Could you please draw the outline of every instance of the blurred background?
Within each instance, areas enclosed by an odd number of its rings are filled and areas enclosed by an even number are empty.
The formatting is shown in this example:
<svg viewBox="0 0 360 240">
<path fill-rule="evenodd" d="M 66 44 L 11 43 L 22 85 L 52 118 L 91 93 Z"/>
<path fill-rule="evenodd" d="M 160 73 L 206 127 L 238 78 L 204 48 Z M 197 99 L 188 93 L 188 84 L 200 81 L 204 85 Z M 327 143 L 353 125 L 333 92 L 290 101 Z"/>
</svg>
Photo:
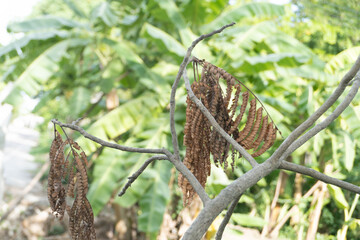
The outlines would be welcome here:
<svg viewBox="0 0 360 240">
<path fill-rule="evenodd" d="M 267 1 L 233 0 L 186 0 L 182 1 L 164 0 L 76 0 L 14 0 L 0 3 L 0 233 L 1 239 L 69 239 L 67 219 L 59 221 L 52 216 L 46 196 L 49 148 L 53 137 L 51 118 L 69 123 L 83 116 L 79 125 L 95 136 L 127 146 L 172 149 L 169 126 L 169 99 L 172 84 L 186 50 L 194 39 L 233 21 L 237 25 L 200 43 L 193 52 L 194 56 L 208 61 L 226 70 L 247 85 L 263 102 L 285 137 L 318 108 L 333 91 L 346 71 L 351 67 L 360 52 L 360 2 L 355 0 L 301 0 Z M 123 197 L 116 197 L 129 176 L 140 167 L 149 156 L 145 154 L 129 153 L 106 149 L 83 138 L 75 132 L 66 132 L 77 140 L 87 154 L 90 163 L 89 174 L 90 188 L 87 196 L 93 208 L 98 239 L 161 239 L 179 239 L 201 209 L 201 202 L 195 201 L 188 210 L 183 208 L 181 192 L 177 185 L 177 173 L 170 163 L 159 161 L 154 163 L 140 176 Z M 354 194 L 294 173 L 276 171 L 260 181 L 243 195 L 224 234 L 224 239 L 258 239 L 262 236 L 271 239 L 360 239 L 360 215 L 358 197 Z M 360 94 L 336 121 L 291 155 L 288 160 L 355 184 L 360 185 Z M 239 158 L 235 170 L 212 167 L 212 173 L 207 182 L 206 191 L 213 197 L 235 179 L 252 167 L 245 161 Z M 181 83 L 176 98 L 176 124 L 183 157 L 186 150 L 182 145 L 186 95 L 185 86 Z M 212 240 L 224 215 L 220 215 L 203 238 Z M 283 140 L 279 135 L 276 143 L 267 153 L 256 159 L 259 163 L 267 158 Z"/>
</svg>

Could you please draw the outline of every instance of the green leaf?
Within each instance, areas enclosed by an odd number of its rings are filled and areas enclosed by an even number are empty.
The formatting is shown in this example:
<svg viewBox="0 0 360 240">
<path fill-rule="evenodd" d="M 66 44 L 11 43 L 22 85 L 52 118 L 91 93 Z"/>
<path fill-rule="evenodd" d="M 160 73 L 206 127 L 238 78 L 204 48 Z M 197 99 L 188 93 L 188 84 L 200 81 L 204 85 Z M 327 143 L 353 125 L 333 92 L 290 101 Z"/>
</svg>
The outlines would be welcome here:
<svg viewBox="0 0 360 240">
<path fill-rule="evenodd" d="M 346 108 L 342 115 L 342 118 L 346 121 L 343 121 L 341 126 L 345 131 L 350 132 L 354 139 L 360 139 L 360 123 L 359 125 L 360 119 L 360 106 L 358 106 L 350 105 L 350 106 Z"/>
<path fill-rule="evenodd" d="M 185 47 L 174 38 L 170 35 L 162 30 L 154 26 L 147 23 L 145 23 L 142 31 L 146 33 L 151 38 L 156 41 L 157 44 L 162 43 L 162 44 L 168 51 L 173 53 L 181 57 L 183 57 L 184 56 L 186 51 Z"/>
<path fill-rule="evenodd" d="M 88 192 L 87 197 L 91 204 L 95 216 L 97 215 L 109 200 L 114 190 L 117 189 L 118 185 L 117 180 L 126 174 L 125 167 L 125 163 L 129 161 L 128 154 L 108 148 L 105 148 L 99 157 L 95 161 L 95 166 L 93 172 L 93 180 L 91 184 Z"/>
<path fill-rule="evenodd" d="M 325 68 L 326 72 L 333 74 L 337 73 L 338 72 L 348 70 L 354 63 L 360 54 L 360 46 L 356 47 L 353 47 L 348 49 L 341 52 L 335 56 L 327 63 Z"/>
<path fill-rule="evenodd" d="M 89 42 L 84 39 L 67 39 L 59 42 L 50 47 L 35 59 L 33 61 L 25 70 L 19 77 L 15 82 L 14 86 L 14 90 L 9 94 L 8 99 L 13 98 L 12 94 L 17 94 L 18 90 L 22 90 L 30 96 L 35 96 L 42 88 L 44 83 L 49 80 L 51 76 L 59 70 L 59 63 L 63 56 L 65 56 L 68 48 L 76 46 L 85 45 Z"/>
<path fill-rule="evenodd" d="M 309 56 L 297 54 L 287 53 L 279 53 L 277 54 L 271 54 L 262 56 L 246 57 L 243 62 L 239 64 L 234 63 L 231 65 L 235 68 L 238 68 L 244 72 L 250 74 L 254 74 L 259 72 L 268 70 L 272 70 L 276 68 L 276 64 L 283 67 L 296 67 L 305 63 L 309 60 Z"/>
<path fill-rule="evenodd" d="M 82 87 L 78 87 L 74 89 L 72 97 L 70 99 L 70 108 L 72 113 L 72 117 L 77 118 L 81 116 L 79 114 L 89 105 L 91 96 L 91 93 L 89 89 Z"/>
<path fill-rule="evenodd" d="M 299 96 L 298 109 L 302 112 L 307 112 L 309 115 L 313 113 L 314 109 L 314 102 L 312 101 L 313 97 L 313 89 L 312 85 L 307 85 L 303 91 L 302 89 L 302 93 L 300 97 Z"/>
<path fill-rule="evenodd" d="M 267 223 L 264 219 L 259 217 L 251 216 L 247 214 L 234 213 L 231 217 L 231 219 L 241 226 L 254 227 L 262 227 Z"/>
<path fill-rule="evenodd" d="M 251 50 L 256 46 L 256 43 L 259 43 L 265 40 L 265 41 L 274 34 L 275 35 L 279 32 L 276 27 L 275 23 L 271 21 L 265 21 L 257 24 L 249 28 L 243 27 L 245 28 L 241 28 L 234 29 L 229 30 L 231 31 L 227 31 L 227 35 L 234 34 L 236 34 L 234 38 L 233 43 L 244 49 Z"/>
<path fill-rule="evenodd" d="M 112 10 L 110 4 L 107 2 L 103 2 L 94 8 L 91 14 L 92 21 L 93 21 L 99 18 L 108 26 L 110 27 L 114 26 L 118 22 L 118 18 Z"/>
<path fill-rule="evenodd" d="M 120 59 L 113 59 L 107 64 L 105 69 L 102 74 L 102 77 L 105 78 L 111 78 L 112 81 L 114 81 L 123 73 L 124 69 L 124 67 Z"/>
<path fill-rule="evenodd" d="M 278 69 L 279 71 L 284 72 L 285 72 L 286 70 L 288 76 L 296 76 L 304 78 L 317 80 L 323 83 L 332 83 L 337 80 L 334 76 L 326 73 L 311 65 L 304 65 L 298 68 L 287 68 L 285 71 L 284 67 L 283 69 Z"/>
<path fill-rule="evenodd" d="M 332 156 L 337 166 L 339 166 L 338 162 L 339 158 L 338 149 L 339 149 L 337 137 L 335 134 L 330 133 L 331 142 L 332 146 Z"/>
<path fill-rule="evenodd" d="M 158 74 L 164 77 L 169 76 L 176 76 L 177 73 L 179 69 L 178 65 L 173 64 L 165 61 L 160 61 L 150 69 L 155 73 Z"/>
<path fill-rule="evenodd" d="M 166 137 L 165 130 L 168 129 L 169 125 L 165 123 L 167 123 L 167 118 L 161 118 L 157 119 L 153 119 L 148 121 L 147 124 L 153 124 L 153 126 L 149 128 L 151 129 L 146 131 L 144 125 L 140 126 L 138 126 L 139 128 L 133 130 L 133 135 L 139 138 L 145 139 L 147 140 L 142 141 L 140 145 L 137 147 L 152 148 L 157 148 L 164 147 L 166 144 Z M 127 176 L 126 178 L 130 177 L 134 172 L 138 170 L 146 159 L 146 155 L 142 155 L 135 164 L 134 164 L 128 169 Z M 121 188 L 125 186 L 125 183 L 122 183 Z"/>
<path fill-rule="evenodd" d="M 14 73 L 15 68 L 16 70 L 16 65 L 12 64 L 14 65 L 7 66 L 7 67 L 6 71 L 4 68 L 5 71 L 2 72 L 2 75 L 0 81 L 1 82 L 5 81 L 9 75 L 10 76 L 13 72 Z"/>
<path fill-rule="evenodd" d="M 211 173 L 208 179 L 207 183 L 208 185 L 215 184 L 219 184 L 225 186 L 229 185 L 232 181 L 230 181 L 228 177 L 224 171 L 222 170 L 224 169 L 219 168 L 214 165 L 212 165 L 211 168 Z"/>
<path fill-rule="evenodd" d="M 170 22 L 176 27 L 179 32 L 182 43 L 185 46 L 190 46 L 193 40 L 197 38 L 198 38 L 198 36 L 194 34 L 191 30 L 187 25 L 177 5 L 176 5 L 174 1 L 162 0 L 158 0 L 156 1 L 161 9 L 165 11 Z M 211 52 L 207 44 L 203 44 L 201 41 L 194 50 L 194 55 L 201 56 L 209 61 L 211 61 L 212 57 Z"/>
<path fill-rule="evenodd" d="M 311 49 L 304 44 L 298 40 L 279 30 L 278 29 L 275 33 L 275 30 L 270 31 L 270 32 L 264 40 L 265 43 L 273 52 L 278 53 L 296 53 L 309 56 L 316 58 L 318 58 L 312 51 Z M 274 27 L 277 25 L 273 26 Z"/>
<path fill-rule="evenodd" d="M 180 30 L 186 28 L 186 24 L 177 6 L 174 1 L 162 0 L 156 0 L 156 1 L 160 7 L 162 9 L 166 12 L 169 19 L 176 27 L 176 28 Z"/>
<path fill-rule="evenodd" d="M 114 48 L 120 58 L 129 63 L 135 63 L 143 65 L 144 63 L 143 61 L 135 52 L 136 45 L 133 44 L 129 42 L 125 41 L 116 42 L 108 39 L 104 39 L 104 43 L 108 44 L 112 47 Z"/>
<path fill-rule="evenodd" d="M 106 148 L 95 161 L 95 165 L 92 174 L 93 180 L 88 192 L 87 196 L 92 206 L 95 215 L 97 215 L 108 202 L 115 190 L 120 188 L 119 180 L 123 178 L 124 182 L 128 180 L 129 170 L 130 169 L 139 162 L 142 163 L 145 158 L 143 154 L 139 160 L 139 155 L 135 153 L 123 152 L 112 149 Z M 121 198 L 115 198 L 114 202 L 119 204 L 124 207 L 129 207 L 138 201 L 149 187 L 155 174 L 149 174 L 151 169 L 147 169 L 133 184 Z M 124 144 L 127 145 L 135 144 L 129 140 Z"/>
<path fill-rule="evenodd" d="M 286 111 L 288 113 L 293 113 L 296 111 L 296 107 L 294 105 L 290 104 L 284 100 L 281 100 L 281 98 L 270 97 L 261 95 L 258 95 L 258 97 L 261 101 L 274 107 L 278 109 L 282 109 Z"/>
<path fill-rule="evenodd" d="M 147 168 L 134 182 L 131 186 L 126 192 L 123 196 L 115 198 L 114 202 L 119 204 L 121 206 L 126 208 L 131 206 L 140 200 L 147 191 L 152 184 L 153 180 L 154 180 L 154 176 L 149 177 L 147 176 L 151 169 L 154 173 L 152 176 L 156 174 L 153 169 L 152 169 Z M 129 179 L 124 178 L 124 181 L 127 181 Z"/>
<path fill-rule="evenodd" d="M 348 133 L 344 132 L 343 134 L 344 142 L 344 161 L 343 159 L 346 168 L 349 172 L 352 170 L 355 158 L 355 142 Z"/>
<path fill-rule="evenodd" d="M 49 16 L 43 16 L 27 20 L 20 22 L 15 22 L 8 25 L 8 31 L 11 32 L 26 32 L 42 30 L 48 30 L 72 28 L 76 27 L 83 28 L 86 26 L 75 21 L 55 16 Z"/>
<path fill-rule="evenodd" d="M 138 218 L 138 226 L 139 230 L 144 232 L 151 233 L 156 232 L 159 230 L 162 223 L 164 213 L 166 209 L 167 203 L 170 198 L 170 193 L 168 183 L 170 179 L 172 166 L 169 162 L 165 161 L 157 161 L 155 169 L 157 174 L 153 184 L 146 194 L 141 197 L 139 204 L 142 212 Z"/>
<path fill-rule="evenodd" d="M 323 133 L 324 132 L 319 132 L 321 133 L 316 134 L 313 139 L 313 143 L 314 153 L 319 156 L 322 148 L 323 148 L 325 141 L 324 139 L 325 137 Z"/>
<path fill-rule="evenodd" d="M 122 18 L 121 23 L 123 25 L 129 25 L 127 26 L 131 25 L 136 22 L 137 19 L 138 21 L 139 16 L 137 15 L 126 15 Z"/>
<path fill-rule="evenodd" d="M 94 208 L 94 214 L 97 214 L 109 200 L 114 190 L 121 189 L 125 186 L 126 182 L 131 175 L 140 168 L 140 167 L 149 156 L 150 155 L 116 151 L 116 150 L 106 148 L 102 154 L 94 161 L 95 165 L 93 173 L 93 183 L 90 187 L 88 195 L 88 198 Z M 140 199 L 143 199 L 145 193 L 149 187 L 153 188 L 152 184 L 158 177 L 162 178 L 171 172 L 169 170 L 163 174 L 160 166 L 155 172 L 149 166 L 133 184 L 131 188 L 126 192 L 123 199 L 115 200 L 115 202 L 125 207 L 129 207 Z M 165 124 L 166 118 L 162 118 L 160 119 L 154 119 L 152 122 L 156 124 L 157 128 L 152 127 L 149 129 L 153 129 L 152 134 L 144 141 L 139 143 L 134 140 L 141 138 L 135 129 L 132 132 L 132 137 L 121 145 L 147 148 L 162 147 L 166 146 L 166 134 L 163 129 L 168 129 L 169 126 Z M 139 131 L 143 134 L 146 122 L 144 120 L 142 123 L 137 125 Z M 82 142 L 83 138 L 76 142 L 78 142 L 82 147 L 85 146 Z M 122 124 L 118 123 L 117 127 L 121 128 Z M 160 164 L 167 164 L 163 160 Z M 97 135 L 94 135 L 100 138 L 105 139 Z M 163 176 L 158 176 L 160 172 Z M 140 112 L 137 116 L 141 116 Z M 109 184 L 111 188 L 108 187 Z"/>
<path fill-rule="evenodd" d="M 78 16 L 82 18 L 86 18 L 87 17 L 85 13 L 77 6 L 76 5 L 72 0 L 63 0 L 68 7 Z"/>
<path fill-rule="evenodd" d="M 314 94 L 313 87 L 310 85 L 308 85 L 307 88 L 308 97 L 307 102 L 307 111 L 309 115 L 309 116 L 313 114 L 315 110 L 314 109 L 314 103 L 313 98 Z"/>
<path fill-rule="evenodd" d="M 335 203 L 339 208 L 344 209 L 348 209 L 349 207 L 349 205 L 345 198 L 345 197 L 341 189 L 338 187 L 328 184 L 327 186 L 330 194 L 335 201 Z"/>
<path fill-rule="evenodd" d="M 281 16 L 285 14 L 284 8 L 283 6 L 270 3 L 262 2 L 257 2 L 253 3 L 245 4 L 234 8 L 231 6 L 223 11 L 221 15 L 215 19 L 209 24 L 205 25 L 202 29 L 203 32 L 208 32 L 221 27 L 232 22 L 239 22 L 244 19 L 255 17 L 261 18 L 262 17 L 277 17 Z"/>
<path fill-rule="evenodd" d="M 103 39 L 103 42 L 113 48 L 123 62 L 124 67 L 126 64 L 130 68 L 139 76 L 143 77 L 148 76 L 146 77 L 151 77 L 149 71 L 149 70 L 146 65 L 141 58 L 136 52 L 136 45 L 130 42 L 123 40 L 119 42 L 114 41 L 109 39 Z"/>
<path fill-rule="evenodd" d="M 161 107 L 160 103 L 157 100 L 157 95 L 143 95 L 143 96 L 136 98 L 125 103 L 121 105 L 92 124 L 90 128 L 86 129 L 89 133 L 102 139 L 108 141 L 115 138 L 119 136 L 127 131 L 132 128 L 143 119 L 147 118 L 153 115 L 155 111 L 155 109 Z M 96 143 L 83 139 L 79 139 L 78 143 L 81 145 L 86 153 L 90 153 L 96 151 L 98 146 Z"/>
<path fill-rule="evenodd" d="M 40 100 L 36 105 L 32 112 L 35 113 L 39 112 L 42 108 L 48 106 L 49 101 L 50 101 L 56 97 L 61 93 L 61 90 L 56 88 L 51 90 L 50 90 L 46 92 L 41 96 Z"/>
<path fill-rule="evenodd" d="M 30 41 L 35 40 L 45 40 L 50 39 L 56 37 L 65 38 L 69 36 L 69 34 L 67 31 L 55 30 L 56 31 L 51 31 L 32 33 L 28 34 L 21 38 L 12 42 L 7 45 L 0 48 L 0 57 L 14 50 L 18 50 L 27 45 Z"/>
</svg>

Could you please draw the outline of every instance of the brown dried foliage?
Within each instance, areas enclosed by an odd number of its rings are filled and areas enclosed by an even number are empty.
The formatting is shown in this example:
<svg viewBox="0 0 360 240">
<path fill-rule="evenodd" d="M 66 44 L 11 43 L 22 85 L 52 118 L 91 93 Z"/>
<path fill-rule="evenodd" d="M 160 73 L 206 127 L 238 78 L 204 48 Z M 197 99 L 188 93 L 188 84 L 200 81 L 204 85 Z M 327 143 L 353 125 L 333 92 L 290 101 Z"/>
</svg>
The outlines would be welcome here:
<svg viewBox="0 0 360 240">
<path fill-rule="evenodd" d="M 268 115 L 263 116 L 263 106 L 256 96 L 242 83 L 226 71 L 203 60 L 194 60 L 194 75 L 199 64 L 203 67 L 200 80 L 195 80 L 191 87 L 195 95 L 204 105 L 223 129 L 244 148 L 251 151 L 253 157 L 258 157 L 273 145 L 278 130 L 272 121 L 268 122 Z M 227 160 L 230 148 L 231 149 L 232 169 L 234 168 L 235 157 L 237 153 L 230 145 L 210 124 L 207 119 L 196 105 L 188 96 L 187 101 L 186 118 L 186 122 L 184 130 L 184 144 L 186 147 L 186 152 L 184 163 L 190 170 L 204 187 L 211 170 L 210 155 L 212 155 L 216 166 L 223 166 L 225 170 L 228 165 Z M 184 196 L 184 205 L 190 204 L 194 196 L 195 192 L 190 184 L 181 173 L 178 180 Z M 221 88 L 220 79 L 226 80 L 226 90 L 224 94 Z M 256 105 L 258 102 L 262 105 L 258 109 Z M 250 97 L 253 98 L 248 105 Z M 242 87 L 246 90 L 242 92 Z M 241 104 L 238 102 L 241 98 Z"/>
<path fill-rule="evenodd" d="M 95 240 L 96 238 L 93 212 L 90 204 L 86 197 L 88 189 L 87 164 L 88 164 L 86 154 L 82 151 L 80 147 L 76 142 L 69 138 L 64 142 L 59 132 L 55 128 L 55 136 L 50 149 L 50 169 L 48 179 L 48 197 L 51 208 L 55 216 L 62 219 L 66 211 L 69 216 L 69 227 L 71 238 L 75 240 L 79 240 L 88 239 Z M 66 200 L 66 196 L 73 198 L 76 197 L 71 207 Z M 65 159 L 65 146 L 69 144 L 69 152 Z"/>
</svg>

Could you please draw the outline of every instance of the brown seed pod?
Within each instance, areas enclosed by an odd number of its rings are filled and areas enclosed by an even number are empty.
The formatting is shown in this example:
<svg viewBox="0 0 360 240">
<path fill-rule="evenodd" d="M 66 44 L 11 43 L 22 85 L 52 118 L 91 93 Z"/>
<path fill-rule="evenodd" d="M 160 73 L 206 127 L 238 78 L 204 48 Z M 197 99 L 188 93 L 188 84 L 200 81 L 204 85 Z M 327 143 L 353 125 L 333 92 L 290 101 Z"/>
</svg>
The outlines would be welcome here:
<svg viewBox="0 0 360 240">
<path fill-rule="evenodd" d="M 264 153 L 275 141 L 277 129 L 273 122 L 268 114 L 263 117 L 263 110 L 266 110 L 258 98 L 242 83 L 224 70 L 203 60 L 194 59 L 194 74 L 195 80 L 191 87 L 196 97 L 200 100 L 223 129 L 244 148 L 253 152 L 252 155 L 256 157 Z M 207 119 L 196 105 L 187 97 L 186 121 L 184 131 L 184 144 L 186 147 L 186 154 L 184 159 L 184 163 L 200 182 L 202 186 L 205 186 L 207 177 L 210 173 L 211 166 L 210 161 L 210 155 L 212 155 L 216 166 L 222 165 L 226 169 L 228 165 L 227 160 L 230 148 L 230 144 L 214 129 L 210 125 Z M 178 182 L 183 192 L 184 198 L 184 205 L 190 204 L 195 192 L 191 186 L 184 177 L 180 173 Z M 231 165 L 234 169 L 236 151 L 231 148 L 232 152 L 231 157 L 232 161 Z M 224 95 L 220 83 L 220 79 L 224 79 L 226 83 L 226 91 Z M 197 73 L 198 64 L 203 67 L 200 79 L 196 79 Z M 257 103 L 260 103 L 261 107 L 257 108 Z M 245 111 L 250 104 L 248 112 Z M 238 103 L 241 95 L 241 103 Z M 240 104 L 240 110 L 237 109 Z M 243 127 L 241 131 L 238 128 Z"/>
<path fill-rule="evenodd" d="M 56 217 L 63 218 L 66 206 L 65 189 L 61 182 L 63 174 L 63 166 L 65 159 L 63 149 L 64 151 L 64 143 L 58 131 L 55 131 L 55 137 L 50 148 L 50 168 L 48 178 L 48 188 L 47 190 L 49 203 L 52 210 Z"/>
<path fill-rule="evenodd" d="M 66 211 L 69 215 L 69 226 L 70 234 L 72 239 L 88 239 L 95 240 L 96 236 L 94 226 L 94 218 L 91 206 L 86 197 L 88 189 L 88 181 L 86 168 L 88 163 L 86 155 L 75 141 L 67 137 L 67 141 L 63 141 L 59 132 L 55 129 L 55 136 L 50 149 L 50 162 L 51 162 L 48 180 L 48 197 L 51 208 L 56 217 L 62 219 Z M 76 197 L 72 206 L 66 205 L 66 196 L 72 197 Z M 68 143 L 70 146 L 70 151 L 66 158 L 64 156 L 64 148 Z M 62 182 L 68 182 L 67 186 Z"/>
</svg>

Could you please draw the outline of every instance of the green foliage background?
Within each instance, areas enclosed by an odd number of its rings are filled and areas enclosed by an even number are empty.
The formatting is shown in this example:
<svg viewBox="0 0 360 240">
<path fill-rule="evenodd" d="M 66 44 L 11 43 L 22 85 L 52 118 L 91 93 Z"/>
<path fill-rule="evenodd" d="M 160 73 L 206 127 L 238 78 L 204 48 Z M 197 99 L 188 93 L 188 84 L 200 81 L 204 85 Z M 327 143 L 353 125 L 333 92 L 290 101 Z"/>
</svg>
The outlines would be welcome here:
<svg viewBox="0 0 360 240">
<path fill-rule="evenodd" d="M 39 127 L 43 137 L 36 153 L 47 152 L 52 137 L 48 121 L 54 117 L 67 123 L 86 115 L 80 125 L 90 133 L 105 140 L 129 146 L 172 149 L 169 130 L 169 98 L 172 84 L 186 49 L 196 37 L 229 23 L 235 20 L 235 26 L 199 44 L 193 53 L 198 58 L 207 60 L 231 73 L 251 88 L 265 104 L 285 138 L 297 126 L 318 108 L 332 92 L 342 76 L 360 53 L 359 30 L 353 31 L 353 21 L 359 22 L 359 16 L 350 11 L 334 16 L 327 14 L 332 8 L 318 0 L 294 1 L 292 5 L 278 5 L 266 2 L 246 1 L 197 0 L 191 1 L 142 0 L 104 1 L 43 0 L 26 21 L 9 23 L 8 32 L 23 33 L 23 37 L 0 48 L 0 90 L 12 82 L 13 88 L 4 101 L 18 107 L 22 102 L 24 94 L 40 100 L 32 112 L 45 118 L 44 124 Z M 355 100 L 340 118 L 294 153 L 291 160 L 323 172 L 325 164 L 332 164 L 335 170 L 333 176 L 359 185 L 360 107 L 360 96 Z M 180 194 L 175 184 L 169 187 L 173 167 L 164 161 L 159 161 L 146 170 L 122 198 L 115 198 L 115 202 L 125 208 L 138 203 L 139 209 L 138 228 L 154 239 L 160 228 L 164 212 Z M 80 137 L 78 141 L 93 163 L 89 173 L 91 181 L 88 196 L 96 215 L 125 183 L 127 179 L 149 156 L 142 154 L 120 152 L 103 148 Z M 243 196 L 231 220 L 235 224 L 261 229 L 265 224 L 278 176 L 277 171 L 263 179 Z M 323 239 L 333 239 L 344 224 L 350 225 L 349 238 L 359 238 L 358 227 L 360 213 L 356 210 L 349 222 L 340 221 L 352 203 L 354 194 L 331 187 L 323 211 L 318 235 Z M 214 197 L 228 184 L 251 167 L 244 161 L 238 159 L 236 171 L 224 171 L 214 168 L 206 189 Z M 186 91 L 182 83 L 177 94 L 176 123 L 180 144 L 183 137 L 182 132 L 185 120 L 185 107 Z M 296 174 L 291 173 L 285 191 L 280 197 L 284 211 L 294 204 L 292 183 Z M 301 206 L 302 218 L 301 225 L 308 226 L 306 220 L 311 212 L 309 200 L 305 200 Z M 118 106 L 111 111 L 105 105 L 110 93 L 115 91 L 118 97 Z M 257 161 L 261 162 L 272 153 L 283 139 L 279 138 L 275 145 Z M 285 237 L 292 237 L 295 229 L 285 226 L 280 234 Z M 302 185 L 305 193 L 316 181 L 306 177 Z M 340 6 L 342 1 L 332 0 L 331 5 Z M 334 25 L 335 16 L 343 20 Z M 181 145 L 183 156 L 185 150 Z"/>
</svg>

